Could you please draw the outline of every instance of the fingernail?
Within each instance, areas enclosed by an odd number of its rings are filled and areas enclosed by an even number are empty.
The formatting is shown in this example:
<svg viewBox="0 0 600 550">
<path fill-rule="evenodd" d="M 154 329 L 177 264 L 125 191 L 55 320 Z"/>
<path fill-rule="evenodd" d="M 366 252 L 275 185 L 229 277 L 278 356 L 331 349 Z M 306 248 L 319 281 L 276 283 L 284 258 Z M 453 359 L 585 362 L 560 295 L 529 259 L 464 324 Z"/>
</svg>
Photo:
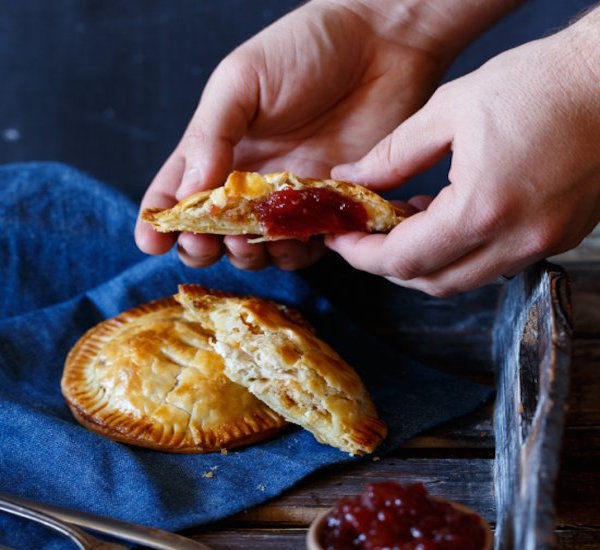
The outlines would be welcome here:
<svg viewBox="0 0 600 550">
<path fill-rule="evenodd" d="M 334 179 L 351 179 L 352 175 L 354 171 L 355 163 L 346 163 L 348 164 L 343 164 L 333 167 L 331 174 Z"/>
</svg>

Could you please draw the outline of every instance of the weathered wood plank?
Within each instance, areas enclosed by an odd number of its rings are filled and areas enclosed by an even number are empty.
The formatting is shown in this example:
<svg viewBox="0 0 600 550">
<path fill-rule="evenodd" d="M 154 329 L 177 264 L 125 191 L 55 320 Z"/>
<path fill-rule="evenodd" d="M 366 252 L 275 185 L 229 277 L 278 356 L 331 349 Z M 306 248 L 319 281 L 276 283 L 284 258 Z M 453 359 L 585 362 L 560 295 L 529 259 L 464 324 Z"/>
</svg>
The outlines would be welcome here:
<svg viewBox="0 0 600 550">
<path fill-rule="evenodd" d="M 600 225 L 597 225 L 593 231 L 575 248 L 551 259 L 551 261 L 567 266 L 573 263 L 590 262 L 594 261 L 596 262 L 600 261 Z"/>
<path fill-rule="evenodd" d="M 583 463 L 592 462 L 599 467 L 600 463 L 600 425 L 596 426 L 567 426 L 563 439 L 563 450 L 561 458 L 561 464 L 565 465 L 571 462 L 576 462 Z M 597 523 L 600 525 L 600 516 Z"/>
<path fill-rule="evenodd" d="M 567 270 L 572 283 L 572 295 L 574 318 L 574 338 L 592 337 L 596 337 L 600 336 L 600 263 L 593 264 L 580 264 L 569 266 Z"/>
<path fill-rule="evenodd" d="M 571 373 L 571 385 L 568 400 L 568 407 L 567 422 L 569 426 L 600 426 L 600 338 L 594 339 L 575 339 L 573 346 L 573 353 Z"/>
<path fill-rule="evenodd" d="M 558 530 L 556 534 L 557 536 L 557 550 L 571 550 L 575 549 L 580 550 L 598 550 L 600 543 L 600 529 L 596 528 L 583 528 L 585 529 L 569 530 Z"/>
<path fill-rule="evenodd" d="M 598 454 L 593 461 L 574 461 L 563 464 L 557 483 L 557 495 L 556 499 L 557 505 L 557 525 L 561 527 L 586 526 L 600 527 L 600 471 L 598 465 Z M 598 542 L 600 548 L 600 538 Z"/>
<path fill-rule="evenodd" d="M 495 486 L 498 511 L 497 522 L 500 548 L 549 549 L 554 547 L 555 497 L 555 482 L 559 469 L 559 453 L 564 423 L 564 410 L 567 396 L 571 347 L 571 313 L 566 274 L 557 268 L 534 266 L 510 282 L 502 299 L 494 341 L 494 348 L 498 366 L 498 387 L 495 419 L 496 441 Z"/>
<path fill-rule="evenodd" d="M 232 518 L 229 525 L 250 524 L 254 526 L 279 525 L 305 526 L 321 511 L 335 504 L 340 497 L 360 493 L 367 483 L 388 480 L 394 480 L 404 483 L 423 481 L 432 495 L 458 501 L 476 510 L 488 521 L 493 521 L 495 517 L 495 508 L 492 490 L 493 478 L 492 459 L 409 459 L 385 458 L 378 461 L 371 461 L 343 468 L 332 468 L 316 474 L 281 496 L 259 507 L 247 511 Z"/>
<path fill-rule="evenodd" d="M 227 531 L 210 532 L 194 536 L 194 539 L 209 545 L 215 550 L 244 550 L 260 548 L 262 550 L 305 550 L 305 543 L 306 529 L 300 528 L 286 529 L 242 529 Z M 557 550 L 598 550 L 600 537 L 600 528 L 586 528 L 574 530 L 557 530 Z"/>
<path fill-rule="evenodd" d="M 571 373 L 571 385 L 568 400 L 567 426 L 561 456 L 561 467 L 557 484 L 557 521 L 561 526 L 600 526 L 600 449 L 600 338 L 595 339 L 575 339 Z M 596 549 L 600 546 L 600 539 L 598 537 Z"/>
<path fill-rule="evenodd" d="M 494 449 L 494 437 L 492 420 L 494 404 L 490 402 L 463 418 L 449 422 L 425 432 L 409 440 L 402 448 L 407 449 L 421 449 L 425 448 L 450 449 Z"/>
<path fill-rule="evenodd" d="M 238 529 L 226 531 L 212 531 L 201 534 L 194 535 L 192 538 L 209 546 L 214 550 L 305 550 L 306 546 L 306 528 L 289 528 L 285 529 Z"/>
</svg>

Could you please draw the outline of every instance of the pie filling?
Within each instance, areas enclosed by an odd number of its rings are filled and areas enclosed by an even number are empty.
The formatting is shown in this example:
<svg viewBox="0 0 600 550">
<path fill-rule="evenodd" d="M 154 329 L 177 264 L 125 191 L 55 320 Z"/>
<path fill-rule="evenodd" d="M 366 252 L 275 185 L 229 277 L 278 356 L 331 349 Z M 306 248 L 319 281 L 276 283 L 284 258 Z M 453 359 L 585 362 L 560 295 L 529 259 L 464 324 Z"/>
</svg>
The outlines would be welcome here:
<svg viewBox="0 0 600 550">
<path fill-rule="evenodd" d="M 335 234 L 353 231 L 367 231 L 367 211 L 363 205 L 331 190 L 317 187 L 297 190 L 291 188 L 287 188 L 271 193 L 265 200 L 255 202 L 254 211 L 257 217 L 264 227 L 266 234 L 272 237 L 283 236 L 307 241 L 311 235 L 322 234 Z"/>
</svg>

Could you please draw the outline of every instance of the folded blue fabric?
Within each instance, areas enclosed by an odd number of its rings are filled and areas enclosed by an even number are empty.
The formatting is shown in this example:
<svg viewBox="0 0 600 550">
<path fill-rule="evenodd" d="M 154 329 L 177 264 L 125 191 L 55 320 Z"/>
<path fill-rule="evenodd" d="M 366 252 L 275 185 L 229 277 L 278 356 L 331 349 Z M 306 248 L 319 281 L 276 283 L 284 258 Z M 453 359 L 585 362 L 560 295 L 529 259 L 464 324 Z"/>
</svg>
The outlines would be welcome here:
<svg viewBox="0 0 600 550">
<path fill-rule="evenodd" d="M 241 272 L 223 261 L 208 269 L 190 270 L 181 264 L 174 253 L 148 258 L 136 250 L 132 237 L 136 206 L 110 188 L 73 169 L 59 164 L 36 163 L 0 167 L 1 217 L 5 231 L 0 237 L 0 268 L 3 282 L 0 303 L 0 491 L 62 506 L 174 530 L 178 530 L 217 519 L 258 504 L 278 494 L 312 472 L 327 465 L 357 460 L 331 447 L 317 443 L 311 434 L 298 428 L 277 439 L 221 455 L 175 455 L 136 448 L 108 440 L 85 429 L 74 420 L 60 393 L 60 379 L 66 354 L 83 332 L 98 322 L 145 301 L 175 293 L 179 282 L 197 282 L 209 287 L 270 298 L 299 308 L 316 327 L 319 334 L 358 370 L 372 394 L 380 414 L 389 426 L 389 436 L 378 452 L 385 453 L 417 433 L 440 422 L 467 413 L 489 396 L 489 389 L 433 370 L 401 356 L 366 334 L 332 306 L 328 300 L 297 275 L 270 268 L 260 272 Z M 19 548 L 61 548 L 65 542 L 0 513 L 0 542 Z M 212 479 L 202 476 L 213 471 Z"/>
</svg>

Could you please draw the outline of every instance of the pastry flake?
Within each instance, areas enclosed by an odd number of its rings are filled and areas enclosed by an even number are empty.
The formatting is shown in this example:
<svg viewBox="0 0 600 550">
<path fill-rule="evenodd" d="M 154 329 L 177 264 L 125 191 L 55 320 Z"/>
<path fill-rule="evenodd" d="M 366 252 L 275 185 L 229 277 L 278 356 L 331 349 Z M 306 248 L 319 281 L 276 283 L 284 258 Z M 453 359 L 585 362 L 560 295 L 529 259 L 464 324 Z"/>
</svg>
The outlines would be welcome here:
<svg viewBox="0 0 600 550">
<path fill-rule="evenodd" d="M 176 298 L 185 308 L 190 319 L 195 319 L 214 333 L 213 347 L 224 359 L 226 376 L 235 382 L 242 385 L 289 421 L 300 425 L 313 433 L 318 440 L 353 454 L 371 453 L 387 434 L 387 427 L 378 417 L 374 404 L 358 375 L 332 348 L 317 337 L 313 329 L 294 311 L 270 301 L 254 297 L 240 297 L 225 293 L 209 291 L 198 285 L 180 285 Z"/>
<path fill-rule="evenodd" d="M 313 235 L 345 233 L 351 231 L 388 232 L 404 218 L 402 211 L 375 193 L 355 183 L 326 179 L 300 178 L 288 172 L 273 173 L 264 175 L 250 172 L 232 172 L 223 186 L 194 194 L 167 210 L 147 209 L 142 212 L 142 220 L 151 223 L 158 232 L 185 231 L 195 233 L 209 233 L 225 235 L 257 235 L 251 242 L 267 241 L 293 238 L 305 241 Z"/>
<path fill-rule="evenodd" d="M 145 304 L 95 326 L 80 339 L 68 355 L 61 383 L 62 391 L 73 414 L 85 427 L 117 441 L 160 450 L 183 453 L 216 451 L 235 447 L 266 439 L 282 431 L 287 422 L 242 386 L 233 382 L 223 374 L 224 366 L 222 359 L 212 348 L 210 341 L 213 335 L 197 321 L 185 318 L 182 306 L 171 297 Z"/>
</svg>

